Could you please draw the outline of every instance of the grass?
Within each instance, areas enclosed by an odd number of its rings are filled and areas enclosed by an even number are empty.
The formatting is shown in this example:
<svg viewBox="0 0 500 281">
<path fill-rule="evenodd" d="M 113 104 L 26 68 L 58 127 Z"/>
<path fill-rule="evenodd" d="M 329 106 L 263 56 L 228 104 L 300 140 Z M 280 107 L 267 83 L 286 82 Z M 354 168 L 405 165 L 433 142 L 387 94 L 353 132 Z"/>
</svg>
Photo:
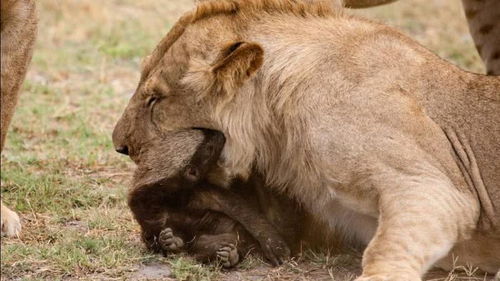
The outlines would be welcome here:
<svg viewBox="0 0 500 281">
<path fill-rule="evenodd" d="M 351 268 L 353 263 L 359 265 L 359 258 L 346 255 L 306 254 L 301 258 L 277 269 L 269 269 L 254 257 L 241 264 L 239 272 L 222 273 L 215 268 L 197 265 L 190 257 L 180 256 L 165 258 L 147 253 L 140 243 L 138 228 L 127 208 L 125 201 L 127 187 L 133 167 L 128 158 L 119 156 L 112 149 L 111 132 L 137 83 L 141 58 L 148 54 L 181 13 L 192 6 L 191 0 L 106 0 L 38 0 L 40 22 L 38 39 L 32 63 L 2 157 L 1 191 L 4 202 L 21 214 L 23 222 L 23 232 L 20 239 L 2 239 L 1 260 L 1 280 L 108 280 L 139 279 L 142 266 L 153 264 L 166 265 L 177 280 L 243 280 L 247 278 L 271 280 L 333 280 L 350 280 L 360 266 Z M 482 72 L 483 68 L 468 34 L 463 14 L 457 1 L 441 0 L 404 0 L 389 6 L 356 12 L 388 23 L 399 28 L 442 56 L 471 71 Z M 353 271 L 341 272 L 343 267 Z"/>
</svg>

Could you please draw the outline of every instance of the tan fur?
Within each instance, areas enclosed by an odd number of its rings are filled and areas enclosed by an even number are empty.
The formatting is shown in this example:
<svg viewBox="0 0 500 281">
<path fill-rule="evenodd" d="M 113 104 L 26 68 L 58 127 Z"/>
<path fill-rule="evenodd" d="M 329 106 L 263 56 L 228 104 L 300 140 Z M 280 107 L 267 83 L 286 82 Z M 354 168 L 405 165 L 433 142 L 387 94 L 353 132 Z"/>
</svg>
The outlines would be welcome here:
<svg viewBox="0 0 500 281">
<path fill-rule="evenodd" d="M 37 21 L 34 0 L 3 0 L 0 2 L 1 8 L 1 137 L 0 150 L 3 150 L 8 127 L 12 119 L 22 83 L 25 77 L 29 63 L 30 63 L 36 35 Z M 20 220 L 16 213 L 10 210 L 2 204 L 2 216 L 1 220 L 2 232 L 9 236 L 14 236 L 18 235 L 21 229 Z"/>
<path fill-rule="evenodd" d="M 18 236 L 21 230 L 21 226 L 20 219 L 18 215 L 3 204 L 3 202 L 0 202 L 1 206 L 1 227 L 2 235 L 7 235 L 5 236 L 13 237 Z"/>
<path fill-rule="evenodd" d="M 485 64 L 488 75 L 500 75 L 500 1 L 496 0 L 462 0 L 465 14 L 468 22 L 470 33 L 474 40 L 476 48 Z M 344 0 L 344 6 L 354 8 L 365 8 L 394 2 L 397 0 Z"/>
<path fill-rule="evenodd" d="M 117 147 L 132 143 L 144 134 L 136 120 L 137 114 L 149 113 L 157 131 L 168 131 L 194 127 L 204 127 L 223 131 L 227 140 L 223 155 L 228 172 L 246 175 L 253 166 L 265 176 L 267 185 L 285 192 L 298 201 L 319 220 L 335 228 L 341 228 L 358 240 L 368 244 L 363 257 L 363 275 L 357 280 L 416 280 L 440 259 L 444 266 L 452 256 L 458 257 L 458 264 L 472 263 L 493 274 L 500 266 L 500 256 L 486 250 L 468 251 L 471 242 L 481 248 L 496 249 L 500 243 L 500 127 L 500 78 L 468 73 L 448 63 L 393 29 L 332 10 L 330 4 L 277 0 L 219 1 L 201 3 L 195 11 L 185 15 L 162 41 L 146 64 L 137 90 L 114 131 L 114 142 Z M 228 66 L 235 75 L 220 83 L 215 65 L 225 62 L 234 53 L 238 54 Z M 144 106 L 152 95 L 158 99 L 153 108 Z M 238 52 L 238 47 L 252 45 L 254 52 Z M 263 62 L 257 72 L 248 67 L 259 61 Z M 131 156 L 141 150 L 140 144 L 130 148 Z"/>
</svg>

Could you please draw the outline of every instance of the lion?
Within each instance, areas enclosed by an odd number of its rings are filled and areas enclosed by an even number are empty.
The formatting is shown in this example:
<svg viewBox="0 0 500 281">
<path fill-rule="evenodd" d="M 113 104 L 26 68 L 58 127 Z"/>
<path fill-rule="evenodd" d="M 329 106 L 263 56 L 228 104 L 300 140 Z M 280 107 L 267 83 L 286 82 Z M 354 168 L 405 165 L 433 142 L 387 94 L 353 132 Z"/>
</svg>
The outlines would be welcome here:
<svg viewBox="0 0 500 281">
<path fill-rule="evenodd" d="M 3 150 L 8 127 L 12 119 L 17 102 L 21 86 L 25 78 L 28 67 L 31 60 L 37 31 L 37 18 L 34 0 L 1 0 L 1 17 L 0 21 L 1 27 L 1 123 L 0 153 Z M 1 233 L 10 236 L 18 236 L 21 230 L 21 225 L 19 216 L 8 208 L 1 201 Z"/>
<path fill-rule="evenodd" d="M 289 257 L 290 250 L 278 231 L 265 219 L 255 201 L 245 200 L 244 194 L 233 192 L 222 187 L 215 186 L 203 181 L 209 171 L 215 168 L 225 141 L 224 137 L 220 132 L 207 130 L 188 130 L 162 136 L 169 142 L 154 141 L 155 144 L 142 153 L 135 173 L 133 186 L 129 194 L 129 205 L 142 230 L 142 238 L 148 249 L 166 254 L 183 251 L 192 255 L 201 262 L 215 262 L 226 268 L 233 267 L 251 252 L 263 254 L 273 265 L 279 265 Z"/>
<path fill-rule="evenodd" d="M 196 127 L 221 131 L 227 139 L 221 158 L 228 174 L 245 177 L 255 169 L 263 174 L 266 185 L 301 203 L 313 216 L 333 229 L 341 229 L 367 246 L 363 253 L 362 274 L 357 280 L 416 281 L 434 264 L 449 270 L 451 265 L 471 264 L 488 273 L 496 273 L 500 267 L 500 119 L 500 78 L 466 72 L 440 58 L 419 44 L 390 27 L 347 14 L 323 2 L 272 0 L 220 0 L 200 3 L 197 8 L 181 17 L 159 44 L 146 62 L 136 91 L 114 129 L 113 142 L 117 150 L 127 150 L 133 159 L 148 143 L 141 143 L 144 125 L 152 124 L 157 132 L 170 132 Z"/>
</svg>

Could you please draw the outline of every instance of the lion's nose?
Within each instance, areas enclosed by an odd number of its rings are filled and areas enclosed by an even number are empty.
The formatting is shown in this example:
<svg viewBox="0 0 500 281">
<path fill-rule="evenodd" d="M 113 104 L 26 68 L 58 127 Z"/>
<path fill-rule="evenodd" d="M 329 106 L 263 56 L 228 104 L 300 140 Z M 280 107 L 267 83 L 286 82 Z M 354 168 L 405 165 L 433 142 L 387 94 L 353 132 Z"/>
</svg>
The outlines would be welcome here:
<svg viewBox="0 0 500 281">
<path fill-rule="evenodd" d="M 129 151 L 128 146 L 118 146 L 120 147 L 115 147 L 116 152 L 126 155 L 129 155 Z"/>
</svg>

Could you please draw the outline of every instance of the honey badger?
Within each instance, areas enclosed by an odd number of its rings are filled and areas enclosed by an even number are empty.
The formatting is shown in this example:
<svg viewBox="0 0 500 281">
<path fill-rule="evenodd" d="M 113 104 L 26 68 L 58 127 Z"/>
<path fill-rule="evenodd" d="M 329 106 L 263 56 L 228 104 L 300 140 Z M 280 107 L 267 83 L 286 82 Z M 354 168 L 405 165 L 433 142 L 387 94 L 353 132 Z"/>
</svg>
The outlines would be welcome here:
<svg viewBox="0 0 500 281">
<path fill-rule="evenodd" d="M 215 167 L 225 142 L 224 134 L 210 130 L 185 130 L 168 136 L 168 142 L 155 142 L 147 151 L 142 153 L 137 162 L 138 167 L 134 175 L 133 186 L 129 194 L 129 205 L 142 230 L 142 239 L 148 248 L 157 252 L 169 253 L 184 251 L 192 255 L 201 262 L 218 262 L 224 267 L 231 267 L 238 263 L 242 257 L 253 251 L 261 254 L 275 266 L 281 263 L 291 254 L 287 244 L 260 211 L 256 203 L 249 197 L 244 197 L 243 192 L 249 192 L 244 187 L 233 190 L 215 186 L 205 181 L 208 172 Z"/>
</svg>

